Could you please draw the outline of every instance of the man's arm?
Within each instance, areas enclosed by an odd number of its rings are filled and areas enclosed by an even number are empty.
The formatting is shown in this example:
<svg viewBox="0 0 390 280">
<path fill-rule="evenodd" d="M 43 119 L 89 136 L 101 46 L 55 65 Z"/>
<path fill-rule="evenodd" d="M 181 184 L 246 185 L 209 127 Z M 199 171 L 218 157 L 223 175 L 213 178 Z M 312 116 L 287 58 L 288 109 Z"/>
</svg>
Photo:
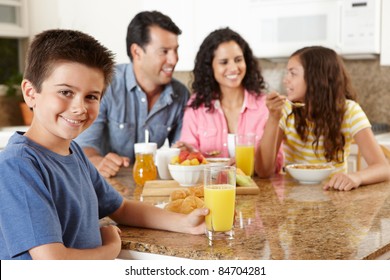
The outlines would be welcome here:
<svg viewBox="0 0 390 280">
<path fill-rule="evenodd" d="M 115 153 L 108 153 L 103 157 L 96 149 L 89 147 L 82 149 L 86 155 L 92 163 L 98 170 L 101 175 L 107 178 L 109 178 L 116 175 L 119 171 L 122 166 L 127 167 L 130 165 L 130 159 L 127 157 L 123 157 Z"/>
</svg>

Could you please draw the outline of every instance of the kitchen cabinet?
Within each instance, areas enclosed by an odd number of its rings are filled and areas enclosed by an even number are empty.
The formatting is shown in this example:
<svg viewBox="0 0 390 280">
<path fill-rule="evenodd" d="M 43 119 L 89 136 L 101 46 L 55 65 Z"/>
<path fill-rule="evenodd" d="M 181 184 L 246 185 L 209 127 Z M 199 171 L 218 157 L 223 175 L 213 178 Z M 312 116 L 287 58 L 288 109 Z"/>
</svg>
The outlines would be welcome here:
<svg viewBox="0 0 390 280">
<path fill-rule="evenodd" d="M 0 0 L 0 37 L 10 37 L 14 38 L 19 37 L 28 37 L 28 25 L 27 0 L 12 0 L 14 1 L 6 0 Z"/>
<path fill-rule="evenodd" d="M 184 1 L 178 0 L 168 0 L 164 1 L 156 0 L 151 0 L 142 2 L 142 10 L 158 10 L 171 17 L 173 21 L 177 24 L 183 33 L 179 36 L 179 61 L 175 70 L 184 71 L 192 71 L 194 66 L 194 62 L 198 49 L 202 42 L 208 34 L 216 29 L 225 27 L 229 27 L 237 32 L 247 40 L 251 37 L 251 33 L 254 32 L 253 28 L 249 28 L 249 9 L 251 0 L 241 0 L 238 6 L 237 1 L 227 0 L 188 0 Z"/>
<path fill-rule="evenodd" d="M 382 1 L 382 5 L 381 30 L 381 49 L 380 60 L 380 64 L 384 66 L 390 66 L 390 17 L 388 16 L 390 13 L 390 1 Z"/>
<path fill-rule="evenodd" d="M 348 158 L 348 173 L 350 173 L 358 171 L 360 168 L 360 156 L 357 144 L 352 144 L 350 154 Z"/>
<path fill-rule="evenodd" d="M 348 158 L 348 172 L 355 172 L 359 170 L 363 169 L 367 167 L 367 164 L 365 160 L 361 155 L 357 144 L 352 144 L 351 147 L 350 154 Z M 390 133 L 383 133 L 375 135 L 376 141 L 377 139 L 378 144 L 388 149 L 387 153 L 385 153 L 386 158 L 390 161 Z"/>
<path fill-rule="evenodd" d="M 312 1 L 296 0 L 276 1 L 253 0 L 250 9 L 251 26 L 252 34 L 250 40 L 257 56 L 263 58 L 271 58 L 288 57 L 296 50 L 306 46 L 320 45 L 334 49 L 340 54 L 350 58 L 373 57 L 372 54 L 380 54 L 380 0 L 368 0 L 364 1 L 350 0 L 320 0 Z"/>
</svg>

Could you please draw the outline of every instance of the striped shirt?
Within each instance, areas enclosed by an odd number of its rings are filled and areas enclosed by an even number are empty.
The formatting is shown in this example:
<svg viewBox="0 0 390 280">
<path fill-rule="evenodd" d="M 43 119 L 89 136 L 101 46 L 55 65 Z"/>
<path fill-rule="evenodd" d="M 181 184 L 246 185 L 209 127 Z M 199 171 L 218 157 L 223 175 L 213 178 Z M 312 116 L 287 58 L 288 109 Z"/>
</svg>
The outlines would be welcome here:
<svg viewBox="0 0 390 280">
<path fill-rule="evenodd" d="M 323 163 L 327 163 L 324 153 L 323 140 L 323 136 L 321 136 L 319 140 L 317 154 L 315 154 L 312 144 L 314 137 L 313 131 L 310 129 L 306 143 L 302 141 L 297 132 L 294 125 L 295 119 L 294 115 L 292 115 L 287 119 L 288 114 L 291 114 L 292 108 L 290 104 L 286 103 L 279 125 L 284 133 L 284 142 L 285 162 L 286 164 L 295 163 L 305 163 L 310 164 Z M 335 172 L 347 172 L 348 168 L 347 163 L 347 159 L 350 153 L 350 148 L 354 135 L 364 128 L 371 127 L 371 125 L 366 115 L 358 103 L 347 99 L 346 104 L 347 107 L 342 125 L 342 132 L 345 138 L 344 155 L 344 162 L 342 163 L 331 162 L 336 168 Z"/>
</svg>

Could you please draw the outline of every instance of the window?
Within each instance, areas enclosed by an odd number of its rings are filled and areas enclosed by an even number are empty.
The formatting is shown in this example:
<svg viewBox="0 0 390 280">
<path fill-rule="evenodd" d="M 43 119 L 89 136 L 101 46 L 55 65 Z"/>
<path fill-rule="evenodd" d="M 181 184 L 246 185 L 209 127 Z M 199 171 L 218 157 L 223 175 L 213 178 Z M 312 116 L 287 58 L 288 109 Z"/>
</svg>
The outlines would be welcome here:
<svg viewBox="0 0 390 280">
<path fill-rule="evenodd" d="M 28 26 L 27 9 L 27 0 L 0 0 L 0 37 L 24 37 L 28 36 L 28 31 L 27 24 Z"/>
<path fill-rule="evenodd" d="M 9 80 L 23 71 L 23 63 L 25 55 L 25 51 L 24 50 L 27 43 L 28 32 L 27 19 L 27 0 L 0 0 L 0 75 L 0 84 L 6 83 Z"/>
</svg>

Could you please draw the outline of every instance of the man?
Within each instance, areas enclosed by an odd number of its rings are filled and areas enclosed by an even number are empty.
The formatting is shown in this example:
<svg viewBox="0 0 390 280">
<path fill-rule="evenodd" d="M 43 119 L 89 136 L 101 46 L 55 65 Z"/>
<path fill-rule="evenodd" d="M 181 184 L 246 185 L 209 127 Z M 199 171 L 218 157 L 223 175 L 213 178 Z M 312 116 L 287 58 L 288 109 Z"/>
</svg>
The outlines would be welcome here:
<svg viewBox="0 0 390 280">
<path fill-rule="evenodd" d="M 189 91 L 184 85 L 171 77 L 178 60 L 178 36 L 182 32 L 169 17 L 157 11 L 151 12 L 142 12 L 136 15 L 129 25 L 126 40 L 128 54 L 132 63 L 117 65 L 114 79 L 106 91 L 102 101 L 98 118 L 91 127 L 81 134 L 76 140 L 83 148 L 88 157 L 104 177 L 115 176 L 121 166 L 129 166 L 130 160 L 134 163 L 134 143 L 145 141 L 145 129 L 149 132 L 149 141 L 157 143 L 160 148 L 167 137 L 171 145 L 178 140 L 181 132 L 183 112 L 189 97 Z"/>
</svg>

